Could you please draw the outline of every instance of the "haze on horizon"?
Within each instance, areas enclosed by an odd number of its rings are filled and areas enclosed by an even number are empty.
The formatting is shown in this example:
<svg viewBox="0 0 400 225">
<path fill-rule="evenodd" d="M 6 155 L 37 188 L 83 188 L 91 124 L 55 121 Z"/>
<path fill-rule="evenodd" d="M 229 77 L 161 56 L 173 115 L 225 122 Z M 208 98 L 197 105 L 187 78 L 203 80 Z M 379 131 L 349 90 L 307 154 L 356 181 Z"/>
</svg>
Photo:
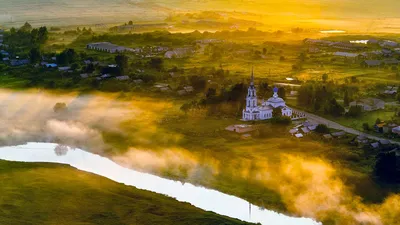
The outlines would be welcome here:
<svg viewBox="0 0 400 225">
<path fill-rule="evenodd" d="M 49 25 L 59 26 L 93 24 L 107 24 L 125 22 L 129 20 L 138 21 L 161 21 L 171 14 L 204 11 L 237 12 L 244 13 L 245 19 L 256 20 L 263 23 L 267 26 L 285 27 L 298 26 L 317 28 L 336 29 L 340 28 L 365 32 L 386 28 L 395 30 L 400 29 L 397 9 L 400 7 L 400 1 L 394 0 L 366 0 L 358 4 L 350 0 L 212 0 L 94 0 L 4 0 L 0 0 L 0 24 L 7 27 L 18 26 L 27 21 L 34 25 Z"/>
</svg>

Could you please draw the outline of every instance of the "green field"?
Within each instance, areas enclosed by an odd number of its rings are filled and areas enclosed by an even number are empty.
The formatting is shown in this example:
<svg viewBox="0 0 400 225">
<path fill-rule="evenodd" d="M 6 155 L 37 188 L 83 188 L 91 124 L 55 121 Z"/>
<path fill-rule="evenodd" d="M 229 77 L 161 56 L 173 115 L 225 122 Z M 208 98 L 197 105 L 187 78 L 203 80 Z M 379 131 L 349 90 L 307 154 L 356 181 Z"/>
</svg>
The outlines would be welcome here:
<svg viewBox="0 0 400 225">
<path fill-rule="evenodd" d="M 129 224 L 133 225 L 176 224 L 222 224 L 231 225 L 248 224 L 243 222 L 200 210 L 187 203 L 181 203 L 168 197 L 126 186 L 98 176 L 76 170 L 67 166 L 41 163 L 37 164 L 0 161 L 0 177 L 1 181 L 0 190 L 1 194 L 0 201 L 0 224 L 18 224 L 22 225 L 35 224 L 79 224 L 83 225 L 98 224 L 114 224 L 118 225 Z"/>
</svg>

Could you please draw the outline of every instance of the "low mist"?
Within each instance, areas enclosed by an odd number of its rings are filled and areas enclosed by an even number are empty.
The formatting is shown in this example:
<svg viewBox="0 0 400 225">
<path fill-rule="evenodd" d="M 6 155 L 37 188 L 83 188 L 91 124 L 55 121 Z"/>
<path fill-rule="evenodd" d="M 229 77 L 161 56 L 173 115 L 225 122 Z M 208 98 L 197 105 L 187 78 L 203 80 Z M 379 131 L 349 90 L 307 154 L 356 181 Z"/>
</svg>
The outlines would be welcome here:
<svg viewBox="0 0 400 225">
<path fill-rule="evenodd" d="M 82 148 L 100 154 L 106 154 L 105 151 L 114 148 L 104 137 L 104 132 L 110 132 L 127 138 L 122 139 L 128 146 L 118 154 L 114 152 L 111 158 L 122 165 L 158 175 L 167 174 L 181 180 L 197 183 L 204 179 L 211 179 L 223 173 L 231 175 L 232 179 L 240 179 L 258 183 L 278 193 L 288 210 L 296 215 L 315 218 L 328 224 L 347 225 L 356 224 L 387 225 L 395 225 L 400 224 L 400 195 L 389 196 L 382 204 L 365 204 L 340 177 L 338 169 L 323 159 L 319 158 L 305 158 L 288 154 L 279 155 L 278 160 L 261 156 L 256 159 L 235 158 L 224 160 L 203 153 L 193 152 L 178 145 L 182 135 L 167 130 L 158 125 L 159 121 L 164 119 L 164 115 L 172 108 L 172 103 L 143 98 L 120 100 L 116 94 L 103 95 L 99 94 L 81 95 L 75 93 L 65 94 L 49 93 L 35 90 L 26 92 L 12 92 L 0 89 L 0 145 L 18 145 L 27 142 L 56 142 L 60 144 Z M 56 113 L 52 109 L 57 102 L 66 103 L 68 109 L 64 112 Z"/>
</svg>

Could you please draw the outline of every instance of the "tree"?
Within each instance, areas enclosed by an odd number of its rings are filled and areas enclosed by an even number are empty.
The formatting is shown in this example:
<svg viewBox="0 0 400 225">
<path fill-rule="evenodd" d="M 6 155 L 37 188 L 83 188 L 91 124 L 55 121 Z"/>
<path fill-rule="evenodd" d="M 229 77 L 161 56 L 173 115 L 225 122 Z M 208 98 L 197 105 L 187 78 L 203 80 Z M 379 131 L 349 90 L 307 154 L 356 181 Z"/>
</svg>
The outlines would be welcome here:
<svg viewBox="0 0 400 225">
<path fill-rule="evenodd" d="M 125 70 L 128 66 L 128 57 L 126 55 L 120 54 L 115 57 L 115 61 L 118 66 L 121 70 L 122 72 L 125 71 Z"/>
<path fill-rule="evenodd" d="M 185 116 L 190 109 L 191 107 L 191 104 L 189 103 L 184 103 L 180 108 L 180 110 L 184 112 L 185 114 Z"/>
<path fill-rule="evenodd" d="M 396 97 L 397 101 L 400 102 L 400 92 L 399 92 Z"/>
<path fill-rule="evenodd" d="M 377 118 L 375 124 L 380 124 L 382 122 L 380 118 Z"/>
<path fill-rule="evenodd" d="M 284 87 L 280 87 L 279 89 L 278 87 L 278 93 L 279 97 L 282 97 L 280 98 L 285 99 L 286 95 L 286 91 Z"/>
<path fill-rule="evenodd" d="M 32 26 L 27 22 L 25 22 L 25 24 L 18 30 L 25 32 L 30 32 L 32 30 Z"/>
<path fill-rule="evenodd" d="M 369 131 L 370 129 L 369 124 L 367 123 L 363 123 L 362 126 L 364 131 Z"/>
<path fill-rule="evenodd" d="M 72 63 L 77 60 L 78 56 L 75 51 L 74 49 L 65 49 L 65 50 L 56 56 L 56 60 L 58 64 L 65 65 Z"/>
<path fill-rule="evenodd" d="M 29 53 L 30 62 L 33 63 L 31 64 L 38 63 L 41 59 L 41 54 L 39 48 L 32 48 Z"/>
<path fill-rule="evenodd" d="M 266 55 L 267 51 L 267 49 L 265 48 L 263 48 L 263 55 Z"/>
<path fill-rule="evenodd" d="M 133 25 L 133 21 L 129 21 L 128 24 L 129 25 Z"/>
<path fill-rule="evenodd" d="M 38 31 L 37 40 L 38 43 L 42 44 L 46 42 L 48 38 L 48 32 L 47 27 L 43 26 L 45 27 L 40 27 Z"/>
<path fill-rule="evenodd" d="M 202 76 L 200 76 L 194 75 L 196 76 L 192 76 L 189 78 L 191 85 L 195 90 L 200 91 L 204 91 L 205 88 L 207 84 L 207 80 Z"/>
<path fill-rule="evenodd" d="M 282 112 L 281 108 L 274 108 L 272 114 L 273 118 L 278 118 L 282 117 Z"/>
<path fill-rule="evenodd" d="M 399 182 L 400 180 L 400 166 L 397 159 L 395 150 L 390 152 L 382 153 L 378 155 L 376 163 L 374 170 L 376 175 L 382 180 L 388 182 Z"/>
<path fill-rule="evenodd" d="M 207 90 L 206 97 L 207 99 L 211 99 L 216 96 L 216 89 L 212 88 L 210 88 Z"/>
<path fill-rule="evenodd" d="M 164 62 L 162 58 L 152 58 L 149 62 L 149 66 L 152 68 L 157 70 L 160 71 L 163 69 L 163 64 Z"/>
<path fill-rule="evenodd" d="M 329 74 L 325 73 L 322 75 L 322 79 L 324 83 L 326 83 L 328 79 L 328 75 Z"/>
<path fill-rule="evenodd" d="M 285 60 L 285 57 L 284 56 L 280 56 L 280 59 L 278 60 L 283 61 Z"/>
<path fill-rule="evenodd" d="M 353 117 L 358 117 L 362 115 L 362 107 L 359 105 L 354 105 L 350 107 L 348 112 L 347 113 L 348 116 Z"/>
<path fill-rule="evenodd" d="M 344 112 L 345 111 L 343 107 L 339 104 L 337 102 L 335 98 L 332 98 L 329 102 L 327 106 L 325 111 L 334 116 L 341 116 Z"/>
<path fill-rule="evenodd" d="M 315 130 L 317 133 L 325 134 L 330 133 L 330 131 L 328 127 L 324 124 L 321 124 L 317 125 L 317 126 Z"/>
<path fill-rule="evenodd" d="M 348 92 L 349 91 L 345 90 L 344 95 L 344 100 L 343 98 L 344 102 L 344 106 L 349 106 L 350 101 L 349 98 Z"/>
</svg>

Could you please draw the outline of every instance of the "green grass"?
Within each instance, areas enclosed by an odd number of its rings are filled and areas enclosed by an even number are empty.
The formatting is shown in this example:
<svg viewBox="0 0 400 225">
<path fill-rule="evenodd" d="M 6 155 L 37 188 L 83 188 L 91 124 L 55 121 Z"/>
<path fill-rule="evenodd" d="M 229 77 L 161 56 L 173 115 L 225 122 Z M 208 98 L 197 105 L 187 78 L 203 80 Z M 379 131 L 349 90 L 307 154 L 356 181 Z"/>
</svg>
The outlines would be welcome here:
<svg viewBox="0 0 400 225">
<path fill-rule="evenodd" d="M 37 164 L 0 161 L 0 178 L 1 182 L 0 189 L 0 224 L 18 224 L 22 225 L 35 224 L 77 224 L 81 225 L 102 224 L 114 224 L 119 225 L 128 224 L 132 225 L 177 224 L 222 224 L 231 225 L 248 224 L 242 222 L 198 209 L 187 203 L 181 203 L 171 198 L 120 184 L 104 178 L 74 169 L 68 166 L 41 163 Z"/>
<path fill-rule="evenodd" d="M 363 127 L 362 128 L 363 123 L 368 123 L 372 127 L 375 123 L 377 118 L 381 119 L 382 121 L 386 121 L 391 119 L 394 115 L 394 111 L 390 110 L 376 110 L 378 111 L 367 112 L 363 113 L 362 116 L 355 118 L 347 117 L 343 116 L 341 117 L 337 117 L 323 116 L 345 126 L 349 127 L 362 131 Z"/>
</svg>

